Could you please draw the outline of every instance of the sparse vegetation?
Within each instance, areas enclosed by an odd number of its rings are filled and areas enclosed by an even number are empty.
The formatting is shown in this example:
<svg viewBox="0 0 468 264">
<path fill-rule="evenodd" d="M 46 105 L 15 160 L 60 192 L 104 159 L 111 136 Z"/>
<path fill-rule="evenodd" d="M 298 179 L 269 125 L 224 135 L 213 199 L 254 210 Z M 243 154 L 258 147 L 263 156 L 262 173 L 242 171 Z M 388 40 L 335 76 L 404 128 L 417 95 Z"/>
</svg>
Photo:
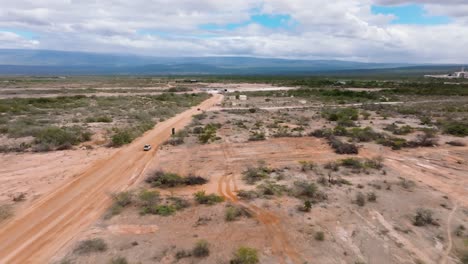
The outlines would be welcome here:
<svg viewBox="0 0 468 264">
<path fill-rule="evenodd" d="M 288 189 L 286 186 L 278 184 L 272 181 L 268 180 L 263 183 L 257 186 L 257 189 L 260 194 L 266 196 L 280 196 L 284 193 L 288 191 Z"/>
<path fill-rule="evenodd" d="M 302 212 L 310 212 L 312 207 L 312 203 L 310 201 L 306 200 L 305 202 L 304 200 L 304 204 L 298 207 L 298 210 Z"/>
<path fill-rule="evenodd" d="M 6 120 L 0 122 L 0 132 L 4 133 L 13 138 L 24 138 L 30 136 L 34 137 L 33 151 L 46 151 L 60 149 L 67 149 L 82 142 L 90 141 L 91 133 L 86 129 L 87 123 L 93 123 L 97 126 L 114 131 L 110 135 L 112 145 L 117 147 L 127 144 L 147 130 L 152 128 L 157 121 L 170 117 L 181 111 L 206 99 L 209 95 L 203 94 L 163 94 L 159 95 L 123 96 L 102 97 L 78 95 L 74 96 L 62 96 L 47 98 L 17 98 L 0 100 L 0 116 Z M 11 148 L 12 151 L 23 151 L 26 149 Z M 75 126 L 62 126 L 62 124 L 71 124 Z M 119 125 L 112 129 L 111 125 Z"/>
<path fill-rule="evenodd" d="M 447 144 L 452 146 L 456 146 L 461 147 L 466 146 L 466 144 L 464 142 L 460 141 L 450 141 L 445 144 Z"/>
<path fill-rule="evenodd" d="M 238 219 L 243 216 L 250 217 L 250 213 L 244 208 L 239 206 L 229 205 L 228 205 L 225 210 L 225 220 L 229 222 L 232 221 L 234 221 Z"/>
<path fill-rule="evenodd" d="M 407 190 L 412 190 L 416 185 L 416 183 L 414 181 L 405 179 L 401 178 L 398 184 L 403 188 Z"/>
<path fill-rule="evenodd" d="M 369 192 L 367 195 L 367 200 L 370 202 L 376 202 L 377 198 L 377 195 L 373 192 Z"/>
<path fill-rule="evenodd" d="M 154 187 L 159 187 L 168 188 L 175 187 L 183 185 L 203 185 L 208 181 L 204 178 L 199 176 L 190 175 L 186 177 L 183 177 L 175 173 L 170 173 L 162 171 L 156 171 L 153 175 L 147 177 L 145 181 Z"/>
<path fill-rule="evenodd" d="M 261 132 L 254 132 L 250 135 L 249 140 L 250 141 L 259 141 L 266 140 L 265 134 Z"/>
<path fill-rule="evenodd" d="M 199 258 L 205 257 L 209 256 L 210 252 L 209 247 L 209 243 L 205 240 L 199 240 L 195 245 L 192 251 L 192 255 Z"/>
<path fill-rule="evenodd" d="M 259 263 L 259 260 L 257 250 L 252 248 L 246 247 L 240 247 L 235 253 L 233 259 L 230 260 L 230 264 L 254 264 Z"/>
<path fill-rule="evenodd" d="M 337 154 L 358 154 L 358 148 L 357 146 L 353 144 L 347 143 L 342 142 L 342 141 L 335 137 L 330 137 L 329 140 L 329 145 L 334 149 Z"/>
<path fill-rule="evenodd" d="M 217 139 L 216 132 L 220 127 L 220 125 L 218 124 L 207 124 L 203 129 L 201 133 L 199 134 L 198 138 L 200 143 L 204 144 L 208 143 Z"/>
<path fill-rule="evenodd" d="M 316 232 L 315 237 L 314 235 L 315 240 L 320 241 L 324 241 L 325 239 L 325 233 L 321 231 L 317 231 L 319 232 Z"/>
<path fill-rule="evenodd" d="M 319 189 L 316 184 L 312 182 L 300 181 L 296 181 L 292 190 L 291 191 L 294 196 L 300 198 L 308 200 L 314 203 L 321 202 L 327 200 L 328 198 L 327 194 L 320 190 Z"/>
<path fill-rule="evenodd" d="M 128 262 L 126 258 L 124 257 L 114 257 L 114 259 L 113 257 L 109 263 L 112 264 L 128 264 Z"/>
<path fill-rule="evenodd" d="M 247 200 L 252 200 L 259 197 L 261 196 L 255 191 L 251 190 L 247 191 L 248 190 L 239 190 L 237 194 L 237 195 L 240 199 Z"/>
<path fill-rule="evenodd" d="M 361 207 L 365 206 L 366 202 L 366 197 L 362 192 L 358 192 L 356 195 L 355 201 L 357 205 L 361 206 Z"/>
<path fill-rule="evenodd" d="M 421 208 L 416 211 L 416 214 L 413 219 L 413 224 L 416 226 L 421 226 L 432 225 L 436 224 L 435 220 L 433 218 L 433 213 L 432 211 L 428 209 Z"/>
<path fill-rule="evenodd" d="M 56 149 L 58 148 L 63 149 L 68 149 L 72 146 L 90 140 L 91 133 L 77 126 L 69 127 L 65 127 L 61 128 L 52 126 L 51 127 L 47 127 L 39 131 L 35 136 L 35 143 L 40 147 L 36 147 L 36 150 L 45 151 Z"/>
<path fill-rule="evenodd" d="M 318 166 L 313 162 L 311 161 L 300 161 L 301 169 L 304 173 L 305 172 L 312 170 Z"/>
<path fill-rule="evenodd" d="M 83 255 L 98 252 L 103 252 L 107 250 L 107 245 L 103 239 L 99 238 L 93 238 L 95 239 L 90 239 L 79 242 L 77 246 L 74 251 L 75 253 Z"/>
<path fill-rule="evenodd" d="M 265 164 L 260 164 L 256 167 L 250 167 L 245 171 L 243 173 L 243 179 L 246 183 L 250 184 L 254 184 L 257 182 L 268 178 L 271 171 L 270 167 L 269 169 Z"/>
<path fill-rule="evenodd" d="M 223 202 L 224 200 L 224 198 L 215 194 L 206 194 L 206 192 L 204 191 L 199 191 L 194 194 L 195 200 L 200 204 L 212 205 L 218 203 Z"/>
<path fill-rule="evenodd" d="M 0 205 L 0 222 L 1 222 L 7 219 L 13 215 L 12 205 Z"/>
<path fill-rule="evenodd" d="M 393 124 L 387 125 L 384 129 L 391 132 L 396 135 L 406 135 L 411 133 L 415 130 L 412 127 L 407 125 L 399 127 L 399 126 L 394 123 Z"/>
<path fill-rule="evenodd" d="M 354 126 L 353 120 L 354 121 L 358 120 L 359 116 L 359 112 L 357 109 L 351 108 L 338 108 L 336 109 L 326 109 L 322 111 L 322 117 L 323 117 L 330 121 L 337 121 L 340 125 L 345 126 Z"/>
<path fill-rule="evenodd" d="M 449 121 L 442 124 L 442 128 L 444 132 L 444 133 L 452 135 L 462 137 L 464 137 L 468 136 L 468 123 L 459 121 Z"/>
</svg>

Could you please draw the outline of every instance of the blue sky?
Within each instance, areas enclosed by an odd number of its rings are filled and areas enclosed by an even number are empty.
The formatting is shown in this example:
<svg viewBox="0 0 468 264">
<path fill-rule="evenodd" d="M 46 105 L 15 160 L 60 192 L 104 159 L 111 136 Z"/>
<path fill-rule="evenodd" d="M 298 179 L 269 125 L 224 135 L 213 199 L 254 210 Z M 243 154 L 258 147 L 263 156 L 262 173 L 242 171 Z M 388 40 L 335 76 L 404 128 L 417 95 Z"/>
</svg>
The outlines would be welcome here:
<svg viewBox="0 0 468 264">
<path fill-rule="evenodd" d="M 424 25 L 432 25 L 445 24 L 450 23 L 450 18 L 445 16 L 431 16 L 427 14 L 422 5 L 414 4 L 407 4 L 409 5 L 391 6 L 380 6 L 374 5 L 371 7 L 372 13 L 377 14 L 394 15 L 396 18 L 390 22 L 393 24 Z"/>
<path fill-rule="evenodd" d="M 291 15 L 281 15 L 283 14 L 276 15 L 258 14 L 251 16 L 249 21 L 247 21 L 240 23 L 232 23 L 224 25 L 210 24 L 205 24 L 200 26 L 200 29 L 205 30 L 234 30 L 238 28 L 246 26 L 250 24 L 258 24 L 263 26 L 267 28 L 275 29 L 284 28 L 290 28 L 295 24 L 292 20 Z"/>
<path fill-rule="evenodd" d="M 14 33 L 26 39 L 31 39 L 29 40 L 36 39 L 38 37 L 37 34 L 29 31 L 24 30 L 10 29 L 0 29 L 1 30 L 2 30 Z"/>
</svg>

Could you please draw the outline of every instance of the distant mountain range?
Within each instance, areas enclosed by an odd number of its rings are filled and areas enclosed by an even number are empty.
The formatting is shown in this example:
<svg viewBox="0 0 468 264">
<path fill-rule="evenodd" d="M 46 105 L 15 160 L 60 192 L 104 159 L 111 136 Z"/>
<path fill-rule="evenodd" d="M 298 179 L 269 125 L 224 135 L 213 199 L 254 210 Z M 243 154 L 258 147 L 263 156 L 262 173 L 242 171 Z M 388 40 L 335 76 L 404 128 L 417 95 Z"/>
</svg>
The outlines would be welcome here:
<svg viewBox="0 0 468 264">
<path fill-rule="evenodd" d="M 414 67 L 419 65 L 388 63 L 368 63 L 332 60 L 304 60 L 240 57 L 157 57 L 130 55 L 90 53 L 86 52 L 68 52 L 62 51 L 40 50 L 0 49 L 0 75 L 125 75 L 250 75 L 298 75 L 335 74 L 358 73 L 362 71 L 379 72 L 385 69 L 398 69 L 404 67 Z"/>
</svg>

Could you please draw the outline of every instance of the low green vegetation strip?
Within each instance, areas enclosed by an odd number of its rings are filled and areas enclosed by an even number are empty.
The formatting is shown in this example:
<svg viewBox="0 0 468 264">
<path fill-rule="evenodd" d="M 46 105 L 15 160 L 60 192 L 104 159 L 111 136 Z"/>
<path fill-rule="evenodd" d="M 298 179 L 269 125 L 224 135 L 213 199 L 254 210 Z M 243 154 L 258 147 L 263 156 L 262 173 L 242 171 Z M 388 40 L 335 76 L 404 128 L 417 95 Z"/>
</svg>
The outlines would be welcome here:
<svg viewBox="0 0 468 264">
<path fill-rule="evenodd" d="M 12 138 L 20 138 L 33 137 L 35 140 L 30 140 L 18 150 L 25 150 L 32 146 L 33 150 L 42 151 L 65 148 L 90 140 L 93 123 L 100 123 L 101 127 L 110 131 L 112 145 L 119 146 L 130 143 L 134 139 L 153 127 L 156 123 L 165 120 L 186 109 L 196 105 L 207 99 L 210 95 L 204 94 L 183 94 L 166 93 L 159 95 L 105 97 L 69 96 L 50 98 L 26 98 L 4 99 L 0 100 L 0 133 Z"/>
</svg>

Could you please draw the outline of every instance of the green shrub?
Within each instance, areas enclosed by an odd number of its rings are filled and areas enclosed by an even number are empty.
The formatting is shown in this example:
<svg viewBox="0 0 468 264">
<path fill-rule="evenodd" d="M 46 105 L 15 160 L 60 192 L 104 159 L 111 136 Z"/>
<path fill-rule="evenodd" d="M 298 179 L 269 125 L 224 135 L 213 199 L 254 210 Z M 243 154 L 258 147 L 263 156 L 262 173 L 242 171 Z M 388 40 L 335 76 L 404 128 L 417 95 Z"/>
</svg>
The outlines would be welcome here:
<svg viewBox="0 0 468 264">
<path fill-rule="evenodd" d="M 238 218 L 242 216 L 242 212 L 239 207 L 229 206 L 225 208 L 225 220 L 228 221 L 234 221 L 238 219 Z"/>
<path fill-rule="evenodd" d="M 442 127 L 444 133 L 456 136 L 463 137 L 468 136 L 468 123 L 466 123 L 458 121 L 450 121 L 443 124 Z"/>
<path fill-rule="evenodd" d="M 324 232 L 320 231 L 318 232 L 316 232 L 315 237 L 314 235 L 315 240 L 319 241 L 323 241 L 325 240 L 325 236 Z"/>
<path fill-rule="evenodd" d="M 247 247 L 240 247 L 235 253 L 233 258 L 230 262 L 230 264 L 255 264 L 259 262 L 258 254 L 256 249 L 251 248 Z"/>
<path fill-rule="evenodd" d="M 141 190 L 138 196 L 139 200 L 140 205 L 141 203 L 142 209 L 142 213 L 145 214 L 150 212 L 152 207 L 153 208 L 159 203 L 160 199 L 159 192 L 155 191 L 147 190 Z"/>
<path fill-rule="evenodd" d="M 272 195 L 280 196 L 285 192 L 287 192 L 287 188 L 286 186 L 277 184 L 271 181 L 267 181 L 256 187 L 261 194 L 269 196 L 274 196 Z"/>
<path fill-rule="evenodd" d="M 122 146 L 130 143 L 134 140 L 134 136 L 130 130 L 131 129 L 120 129 L 114 134 L 113 134 L 111 139 L 112 141 L 112 145 L 116 147 Z"/>
<path fill-rule="evenodd" d="M 157 206 L 150 207 L 149 213 L 163 216 L 167 216 L 172 215 L 175 211 L 176 213 L 176 209 L 174 206 L 170 205 L 155 205 Z"/>
<path fill-rule="evenodd" d="M 354 121 L 358 120 L 359 116 L 359 113 L 357 109 L 351 108 L 339 108 L 337 109 L 327 109 L 323 111 L 322 112 L 322 116 L 328 120 L 331 121 L 346 121 L 350 120 Z"/>
<path fill-rule="evenodd" d="M 47 127 L 39 131 L 35 137 L 35 144 L 41 144 L 48 145 L 56 147 L 65 145 L 67 144 L 72 145 L 76 145 L 82 142 L 90 140 L 91 134 L 87 131 L 82 128 L 77 126 L 69 127 L 65 127 L 61 128 L 52 126 L 53 127 Z"/>
<path fill-rule="evenodd" d="M 330 129 L 317 129 L 310 133 L 309 136 L 313 136 L 319 138 L 328 138 L 334 135 L 334 131 Z"/>
<path fill-rule="evenodd" d="M 347 136 L 348 136 L 355 140 L 359 142 L 370 142 L 370 141 L 378 139 L 382 137 L 380 134 L 375 132 L 372 128 L 368 127 L 364 128 L 352 128 L 348 131 Z"/>
<path fill-rule="evenodd" d="M 390 137 L 386 136 L 382 138 L 380 138 L 376 141 L 378 145 L 379 144 L 385 146 L 390 147 L 394 150 L 399 150 L 403 148 L 408 146 L 408 142 L 404 139 L 402 138 Z"/>
<path fill-rule="evenodd" d="M 91 239 L 82 241 L 78 244 L 74 251 L 75 253 L 83 255 L 86 254 L 97 252 L 102 252 L 106 251 L 108 247 L 104 240 L 99 238 L 94 238 L 96 239 Z"/>
<path fill-rule="evenodd" d="M 204 204 L 211 205 L 225 201 L 224 200 L 224 198 L 215 194 L 209 194 L 207 195 L 205 191 L 200 191 L 194 194 L 194 196 L 196 201 L 200 204 Z"/>
<path fill-rule="evenodd" d="M 379 170 L 383 168 L 383 158 L 381 157 L 375 157 L 377 158 L 370 159 L 366 159 L 364 162 L 364 167 L 367 168 Z"/>
<path fill-rule="evenodd" d="M 172 206 L 177 210 L 185 209 L 186 208 L 190 207 L 190 205 L 189 201 L 186 200 L 178 197 L 169 197 L 168 199 L 171 203 Z"/>
<path fill-rule="evenodd" d="M 210 252 L 209 247 L 209 243 L 205 240 L 202 240 L 198 241 L 192 251 L 193 256 L 201 258 L 201 257 L 205 257 L 209 256 Z"/>
<path fill-rule="evenodd" d="M 349 158 L 345 159 L 341 159 L 339 164 L 342 166 L 353 169 L 359 170 L 363 168 L 364 168 L 364 164 L 362 163 L 360 159 L 354 158 Z"/>
<path fill-rule="evenodd" d="M 304 204 L 298 207 L 298 210 L 302 212 L 310 212 L 312 207 L 312 203 L 310 201 L 306 200 L 305 202 L 304 200 Z"/>
<path fill-rule="evenodd" d="M 120 206 L 125 207 L 131 204 L 132 200 L 132 196 L 133 196 L 131 192 L 125 191 L 127 192 L 121 192 L 113 195 L 113 197 L 114 203 Z"/>
<path fill-rule="evenodd" d="M 208 124 L 203 128 L 203 132 L 198 136 L 200 143 L 205 144 L 210 142 L 216 140 L 217 136 L 216 135 L 217 129 L 221 127 L 220 126 L 219 124 Z"/>
<path fill-rule="evenodd" d="M 154 187 L 175 187 L 183 184 L 184 183 L 184 179 L 179 175 L 175 173 L 169 173 L 161 171 L 156 171 L 153 175 L 146 178 L 146 182 L 150 184 Z"/>
<path fill-rule="evenodd" d="M 324 201 L 328 199 L 327 194 L 319 190 L 316 184 L 312 182 L 300 181 L 295 181 L 294 184 L 292 191 L 291 189 L 292 194 L 296 197 L 305 199 L 309 200 L 314 203 Z"/>
<path fill-rule="evenodd" d="M 150 184 L 154 187 L 174 187 L 182 185 L 200 185 L 204 184 L 208 181 L 203 178 L 198 176 L 190 175 L 184 178 L 179 175 L 175 173 L 169 173 L 161 171 L 156 171 L 152 176 L 147 177 L 145 181 Z"/>
<path fill-rule="evenodd" d="M 264 165 L 260 165 L 257 167 L 250 167 L 245 171 L 243 173 L 243 179 L 246 183 L 251 184 L 253 184 L 261 180 L 268 178 L 271 171 L 269 168 Z"/>
</svg>

